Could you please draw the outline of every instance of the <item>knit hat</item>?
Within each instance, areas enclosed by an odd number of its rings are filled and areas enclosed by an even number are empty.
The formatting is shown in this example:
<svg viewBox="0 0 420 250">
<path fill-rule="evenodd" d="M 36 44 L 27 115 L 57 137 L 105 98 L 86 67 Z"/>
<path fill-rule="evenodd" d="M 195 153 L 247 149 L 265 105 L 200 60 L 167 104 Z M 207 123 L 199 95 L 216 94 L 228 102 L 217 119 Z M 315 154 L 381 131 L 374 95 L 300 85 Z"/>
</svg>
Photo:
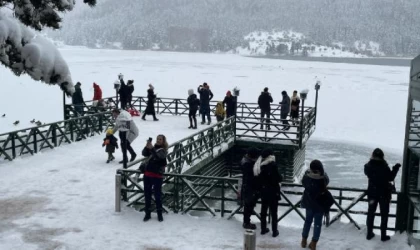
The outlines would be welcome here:
<svg viewBox="0 0 420 250">
<path fill-rule="evenodd" d="M 76 86 L 80 86 L 81 84 L 82 83 L 78 82 L 77 81 Z"/>
<path fill-rule="evenodd" d="M 319 160 L 313 160 L 310 164 L 310 169 L 313 171 L 317 171 L 321 173 L 322 175 L 324 172 L 324 170 L 322 162 Z"/>
<path fill-rule="evenodd" d="M 190 95 L 194 94 L 194 90 L 193 89 L 189 89 L 188 91 L 188 95 Z"/>
<path fill-rule="evenodd" d="M 268 148 L 265 148 L 261 153 L 261 157 L 263 158 L 267 158 L 268 156 L 273 155 L 273 153 L 272 149 Z"/>
<path fill-rule="evenodd" d="M 250 158 L 254 159 L 258 158 L 259 154 L 259 150 L 257 148 L 253 147 L 252 147 L 247 150 L 247 154 Z"/>
<path fill-rule="evenodd" d="M 113 133 L 113 129 L 107 129 L 106 132 L 107 135 L 112 135 Z"/>
<path fill-rule="evenodd" d="M 283 95 L 287 95 L 287 92 L 286 91 L 282 91 L 281 94 Z"/>
</svg>

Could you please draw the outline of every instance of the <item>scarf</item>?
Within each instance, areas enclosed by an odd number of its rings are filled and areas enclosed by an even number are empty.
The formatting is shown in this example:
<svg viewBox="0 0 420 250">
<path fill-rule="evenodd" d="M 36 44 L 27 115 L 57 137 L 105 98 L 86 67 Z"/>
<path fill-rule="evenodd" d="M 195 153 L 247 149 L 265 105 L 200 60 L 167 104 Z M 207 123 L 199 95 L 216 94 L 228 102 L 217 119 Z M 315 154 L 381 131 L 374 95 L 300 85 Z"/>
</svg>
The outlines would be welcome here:
<svg viewBox="0 0 420 250">
<path fill-rule="evenodd" d="M 258 176 L 261 172 L 261 167 L 265 165 L 267 165 L 272 162 L 275 162 L 275 156 L 273 155 L 269 155 L 263 162 L 261 155 L 257 160 L 254 165 L 253 172 L 254 172 L 254 176 Z"/>
</svg>

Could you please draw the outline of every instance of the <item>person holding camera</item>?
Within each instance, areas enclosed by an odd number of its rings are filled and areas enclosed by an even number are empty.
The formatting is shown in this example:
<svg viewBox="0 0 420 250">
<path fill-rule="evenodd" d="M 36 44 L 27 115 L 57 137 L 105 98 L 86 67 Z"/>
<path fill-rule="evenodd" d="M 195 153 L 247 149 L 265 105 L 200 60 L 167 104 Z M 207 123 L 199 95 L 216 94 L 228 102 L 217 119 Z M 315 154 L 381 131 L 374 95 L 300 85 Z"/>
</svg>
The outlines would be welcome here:
<svg viewBox="0 0 420 250">
<path fill-rule="evenodd" d="M 369 161 L 364 167 L 365 174 L 368 178 L 368 188 L 367 192 L 369 204 L 366 224 L 367 226 L 367 234 L 366 239 L 368 240 L 372 239 L 375 235 L 373 232 L 375 213 L 379 202 L 381 218 L 380 231 L 381 229 L 381 241 L 389 241 L 391 237 L 386 234 L 387 225 L 389 214 L 389 207 L 390 205 L 392 192 L 395 192 L 395 186 L 392 184 L 401 166 L 402 165 L 398 163 L 393 166 L 391 170 L 384 158 L 384 154 L 382 150 L 377 147 L 373 152 Z"/>
<path fill-rule="evenodd" d="M 208 121 L 207 124 L 209 125 L 211 124 L 210 107 L 210 102 L 213 97 L 213 94 L 209 86 L 206 82 L 204 83 L 198 87 L 198 92 L 200 96 L 200 112 L 202 116 L 202 120 L 201 124 L 205 124 L 205 120 L 206 116 Z"/>
<path fill-rule="evenodd" d="M 158 135 L 154 147 L 152 144 L 152 138 L 149 138 L 142 152 L 143 157 L 148 157 L 148 160 L 144 170 L 144 183 L 145 205 L 145 216 L 143 220 L 146 222 L 151 219 L 151 201 L 152 191 L 153 189 L 155 200 L 157 213 L 158 217 L 158 221 L 162 222 L 163 221 L 161 196 L 163 180 L 163 175 L 167 164 L 166 155 L 167 157 L 168 144 L 165 135 Z"/>
<path fill-rule="evenodd" d="M 121 74 L 118 75 L 118 76 L 120 83 L 120 87 L 118 91 L 120 99 L 121 107 L 121 109 L 125 110 L 127 108 L 127 104 L 129 100 L 129 94 L 130 90 L 128 86 L 125 83 L 123 79 L 123 75 Z"/>
</svg>

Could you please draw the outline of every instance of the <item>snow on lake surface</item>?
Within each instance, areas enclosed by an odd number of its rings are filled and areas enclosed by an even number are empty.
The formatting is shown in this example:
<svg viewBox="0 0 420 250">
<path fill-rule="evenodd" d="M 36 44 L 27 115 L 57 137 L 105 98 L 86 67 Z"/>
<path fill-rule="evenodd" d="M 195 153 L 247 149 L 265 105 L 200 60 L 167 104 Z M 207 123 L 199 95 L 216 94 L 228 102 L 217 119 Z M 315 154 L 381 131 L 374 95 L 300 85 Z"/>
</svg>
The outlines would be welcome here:
<svg viewBox="0 0 420 250">
<path fill-rule="evenodd" d="M 336 164 L 342 170 L 359 147 L 368 151 L 362 160 L 352 160 L 357 164 L 368 158 L 373 147 L 382 147 L 396 162 L 402 153 L 407 96 L 409 67 L 398 67 L 340 64 L 246 58 L 235 55 L 107 50 L 92 50 L 81 48 L 65 48 L 60 50 L 68 62 L 74 81 L 81 81 L 85 100 L 93 98 L 92 82 L 97 82 L 101 86 L 105 97 L 114 95 L 113 84 L 119 73 L 123 73 L 126 80 L 135 79 L 135 95 L 145 96 L 148 83 L 153 83 L 159 97 L 171 97 L 186 98 L 188 88 L 196 89 L 203 81 L 208 82 L 217 100 L 222 100 L 227 91 L 237 86 L 241 89 L 240 102 L 256 102 L 259 94 L 264 87 L 268 87 L 276 103 L 281 100 L 281 90 L 287 90 L 289 94 L 294 90 L 311 89 L 306 104 L 313 105 L 315 100 L 313 87 L 317 79 L 322 82 L 319 98 L 317 129 L 313 136 L 314 143 L 308 145 L 308 158 L 321 157 L 330 162 L 338 159 L 343 164 Z M 114 213 L 114 179 L 116 164 L 105 164 L 106 156 L 101 145 L 103 137 L 97 136 L 87 140 L 40 153 L 36 156 L 19 158 L 11 162 L 0 161 L 1 198 L 0 205 L 0 249 L 242 249 L 243 232 L 240 217 L 229 221 L 224 218 L 195 217 L 190 215 L 172 214 L 166 215 L 163 224 L 153 220 L 147 223 L 141 222 L 144 215 L 124 206 L 121 214 Z M 62 93 L 58 87 L 35 82 L 26 76 L 16 78 L 8 69 L 0 68 L 0 81 L 4 85 L 0 94 L 0 114 L 6 114 L 5 118 L 0 118 L 0 133 L 30 127 L 30 120 L 35 119 L 44 122 L 53 122 L 62 119 Z M 323 230 L 319 244 L 319 249 L 408 249 L 405 235 L 394 236 L 390 243 L 381 243 L 378 237 L 369 242 L 364 239 L 365 230 L 358 231 L 352 225 L 338 224 Z M 160 133 L 166 134 L 170 143 L 189 134 L 187 118 L 161 116 L 159 122 L 139 122 L 140 138 L 135 141 L 134 148 L 139 152 L 148 137 L 154 137 Z M 274 239 L 270 236 L 257 236 L 257 245 L 262 249 L 299 249 L 301 220 L 287 221 L 280 223 L 280 237 Z M 347 147 L 354 148 L 332 158 L 324 151 L 333 144 L 332 155 Z M 363 166 L 354 166 L 347 171 L 361 171 Z M 16 120 L 20 120 L 18 127 L 11 124 Z M 118 151 L 117 160 L 122 157 Z"/>
</svg>

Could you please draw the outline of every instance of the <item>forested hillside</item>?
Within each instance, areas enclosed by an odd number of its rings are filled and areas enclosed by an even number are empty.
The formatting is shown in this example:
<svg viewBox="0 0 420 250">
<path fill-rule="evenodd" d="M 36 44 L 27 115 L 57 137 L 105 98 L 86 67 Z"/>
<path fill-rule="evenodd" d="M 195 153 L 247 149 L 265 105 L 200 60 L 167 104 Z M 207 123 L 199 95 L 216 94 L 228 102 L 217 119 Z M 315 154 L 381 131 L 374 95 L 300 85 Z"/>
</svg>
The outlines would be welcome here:
<svg viewBox="0 0 420 250">
<path fill-rule="evenodd" d="M 186 51 L 227 51 L 235 49 L 239 46 L 248 46 L 245 36 L 255 31 L 292 30 L 304 34 L 310 43 L 317 43 L 328 46 L 339 42 L 352 48 L 357 40 L 365 43 L 374 42 L 380 44 L 380 50 L 387 55 L 400 55 L 409 56 L 418 54 L 420 50 L 420 0 L 414 0 L 250 0 L 101 0 L 96 8 L 77 11 L 66 15 L 63 30 L 49 34 L 71 45 L 105 46 L 119 42 L 124 49 L 156 49 Z"/>
</svg>

